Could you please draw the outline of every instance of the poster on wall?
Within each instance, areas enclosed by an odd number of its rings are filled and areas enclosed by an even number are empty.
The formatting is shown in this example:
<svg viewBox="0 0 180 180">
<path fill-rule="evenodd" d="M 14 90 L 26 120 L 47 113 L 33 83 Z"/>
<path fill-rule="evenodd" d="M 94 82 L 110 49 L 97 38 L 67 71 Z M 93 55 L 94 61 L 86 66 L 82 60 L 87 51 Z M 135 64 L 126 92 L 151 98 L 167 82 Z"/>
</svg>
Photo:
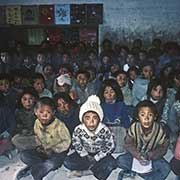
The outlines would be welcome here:
<svg viewBox="0 0 180 180">
<path fill-rule="evenodd" d="M 82 41 L 86 43 L 87 44 L 93 44 L 97 42 L 97 29 L 95 28 L 81 28 L 79 31 L 79 37 L 80 41 Z"/>
<path fill-rule="evenodd" d="M 43 29 L 37 28 L 39 29 L 28 29 L 28 45 L 40 45 L 41 43 L 45 38 L 45 34 Z"/>
<path fill-rule="evenodd" d="M 55 45 L 56 43 L 60 41 L 64 41 L 64 34 L 63 29 L 57 28 L 48 28 L 46 31 L 47 36 L 51 45 Z"/>
<path fill-rule="evenodd" d="M 6 20 L 7 24 L 20 25 L 22 24 L 21 17 L 21 6 L 6 6 Z"/>
<path fill-rule="evenodd" d="M 70 5 L 68 4 L 57 4 L 59 5 L 55 5 L 55 13 L 54 11 L 55 15 L 55 24 L 69 25 L 70 23 Z"/>
<path fill-rule="evenodd" d="M 87 4 L 87 24 L 102 24 L 103 22 L 103 4 Z"/>
<path fill-rule="evenodd" d="M 5 6 L 0 6 L 0 23 L 1 25 L 6 24 L 6 10 Z"/>
<path fill-rule="evenodd" d="M 84 4 L 71 4 L 71 24 L 86 24 L 86 5 Z"/>
<path fill-rule="evenodd" d="M 38 14 L 39 16 L 38 11 L 38 6 L 33 6 L 33 5 L 31 6 L 22 6 L 22 23 L 25 25 L 31 25 L 38 24 Z"/>
<path fill-rule="evenodd" d="M 39 8 L 39 23 L 42 24 L 46 25 L 50 24 L 54 24 L 54 6 L 52 5 L 40 5 Z"/>
</svg>

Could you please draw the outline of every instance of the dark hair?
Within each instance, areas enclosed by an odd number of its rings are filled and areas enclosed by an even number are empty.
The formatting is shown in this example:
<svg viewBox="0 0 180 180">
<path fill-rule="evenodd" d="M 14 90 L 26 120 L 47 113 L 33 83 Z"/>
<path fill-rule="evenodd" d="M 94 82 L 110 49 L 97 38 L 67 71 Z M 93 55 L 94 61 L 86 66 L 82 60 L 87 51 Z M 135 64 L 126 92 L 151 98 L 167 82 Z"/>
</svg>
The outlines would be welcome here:
<svg viewBox="0 0 180 180">
<path fill-rule="evenodd" d="M 54 96 L 54 101 L 57 108 L 57 103 L 58 99 L 62 99 L 67 103 L 71 105 L 75 105 L 76 104 L 72 99 L 68 93 L 64 92 L 58 92 L 60 93 L 56 93 Z"/>
<path fill-rule="evenodd" d="M 75 77 L 76 79 L 79 74 L 84 74 L 87 78 L 89 81 L 90 75 L 91 74 L 87 71 L 83 69 L 80 69 L 76 72 Z"/>
<path fill-rule="evenodd" d="M 114 73 L 113 74 L 114 77 L 116 78 L 119 74 L 123 74 L 127 76 L 128 76 L 127 72 L 126 72 L 123 70 L 119 70 Z"/>
<path fill-rule="evenodd" d="M 35 80 L 40 79 L 42 79 L 45 84 L 45 79 L 43 75 L 40 73 L 35 73 L 32 77 L 32 84 L 36 83 L 35 82 Z"/>
<path fill-rule="evenodd" d="M 46 105 L 52 108 L 53 111 L 55 111 L 55 104 L 53 99 L 49 97 L 43 97 L 41 98 L 36 102 L 35 109 L 38 109 L 40 106 L 45 105 Z"/>
<path fill-rule="evenodd" d="M 6 80 L 10 82 L 12 80 L 10 74 L 6 73 L 0 73 L 0 80 Z"/>
<path fill-rule="evenodd" d="M 136 106 L 134 112 L 134 117 L 137 121 L 138 118 L 138 114 L 141 108 L 144 107 L 149 107 L 155 115 L 156 117 L 156 121 L 158 118 L 158 111 L 155 104 L 149 100 L 142 100 L 144 101 L 140 101 Z"/>
<path fill-rule="evenodd" d="M 99 92 L 99 96 L 102 102 L 103 102 L 105 101 L 104 96 L 104 91 L 107 86 L 109 86 L 115 91 L 116 97 L 116 102 L 123 101 L 123 95 L 121 89 L 119 85 L 115 79 L 106 79 L 108 80 L 104 80 L 102 83 L 102 85 Z"/>
<path fill-rule="evenodd" d="M 48 66 L 52 67 L 53 70 L 53 66 L 51 63 L 46 63 L 43 67 L 43 72 L 44 70 L 47 66 Z"/>
<path fill-rule="evenodd" d="M 64 68 L 68 70 L 68 73 L 69 71 L 72 75 L 73 71 L 73 70 L 70 64 L 66 63 L 65 64 L 61 64 L 58 69 L 59 72 L 59 69 Z"/>
<path fill-rule="evenodd" d="M 18 108 L 22 108 L 23 107 L 21 102 L 21 98 L 26 94 L 30 94 L 31 95 L 37 100 L 38 100 L 39 96 L 35 89 L 32 87 L 27 87 L 25 88 L 24 88 L 22 92 L 19 96 L 18 98 L 17 105 Z"/>
<path fill-rule="evenodd" d="M 130 71 L 134 71 L 138 74 L 136 75 L 139 75 L 139 68 L 135 67 L 137 66 L 133 66 L 129 68 L 127 72 L 129 77 L 129 73 Z"/>
<path fill-rule="evenodd" d="M 157 78 L 150 80 L 150 81 L 148 85 L 147 94 L 148 99 L 150 96 L 151 98 L 151 93 L 152 89 L 158 87 L 156 86 L 161 86 L 163 91 L 163 97 L 167 96 L 166 95 L 166 88 L 165 83 L 160 80 L 159 78 Z"/>
</svg>

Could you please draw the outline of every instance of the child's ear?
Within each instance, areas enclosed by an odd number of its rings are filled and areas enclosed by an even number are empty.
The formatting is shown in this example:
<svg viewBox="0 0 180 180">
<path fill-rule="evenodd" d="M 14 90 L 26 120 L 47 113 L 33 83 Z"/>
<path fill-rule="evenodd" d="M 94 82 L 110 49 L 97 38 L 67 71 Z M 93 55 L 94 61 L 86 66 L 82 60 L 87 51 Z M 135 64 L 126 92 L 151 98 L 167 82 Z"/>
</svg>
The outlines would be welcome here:
<svg viewBox="0 0 180 180">
<path fill-rule="evenodd" d="M 37 109 L 34 109 L 34 113 L 37 117 Z"/>
</svg>

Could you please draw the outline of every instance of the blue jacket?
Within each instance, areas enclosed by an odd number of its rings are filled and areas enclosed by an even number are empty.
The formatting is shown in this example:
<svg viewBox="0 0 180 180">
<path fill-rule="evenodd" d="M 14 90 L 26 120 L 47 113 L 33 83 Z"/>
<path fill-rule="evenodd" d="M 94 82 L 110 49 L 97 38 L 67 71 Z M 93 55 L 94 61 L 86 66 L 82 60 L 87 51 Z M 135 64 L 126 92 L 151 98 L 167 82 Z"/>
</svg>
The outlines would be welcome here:
<svg viewBox="0 0 180 180">
<path fill-rule="evenodd" d="M 113 126 L 114 125 L 119 125 L 125 128 L 128 128 L 130 124 L 130 120 L 128 116 L 127 107 L 124 103 L 125 102 L 119 102 L 111 103 L 113 104 L 103 102 L 101 105 L 104 113 L 104 117 L 103 122 L 104 123 L 107 125 Z"/>
<path fill-rule="evenodd" d="M 80 124 L 79 117 L 79 106 L 72 106 L 70 112 L 66 115 L 63 114 L 57 111 L 56 112 L 55 116 L 60 120 L 64 122 L 69 131 L 71 136 L 72 136 L 72 134 L 74 130 L 75 127 Z"/>
</svg>

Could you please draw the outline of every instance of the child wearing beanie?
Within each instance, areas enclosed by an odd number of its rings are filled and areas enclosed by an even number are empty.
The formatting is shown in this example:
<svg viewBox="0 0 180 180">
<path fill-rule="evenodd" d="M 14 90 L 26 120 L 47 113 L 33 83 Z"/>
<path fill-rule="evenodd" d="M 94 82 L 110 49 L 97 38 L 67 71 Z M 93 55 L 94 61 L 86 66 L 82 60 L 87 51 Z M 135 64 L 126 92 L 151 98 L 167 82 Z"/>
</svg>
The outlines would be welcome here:
<svg viewBox="0 0 180 180">
<path fill-rule="evenodd" d="M 112 171 L 113 169 L 117 168 L 115 159 L 113 158 L 111 154 L 115 148 L 113 137 L 110 131 L 106 125 L 102 123 L 103 117 L 104 116 L 103 111 L 100 105 L 100 99 L 95 95 L 91 95 L 87 100 L 80 108 L 79 117 L 81 124 L 76 127 L 73 133 L 72 142 L 75 152 L 67 157 L 64 163 L 65 167 L 71 170 L 71 176 L 82 176 L 87 174 L 87 172 L 91 172 L 97 179 L 102 180 L 106 180 Z"/>
</svg>

